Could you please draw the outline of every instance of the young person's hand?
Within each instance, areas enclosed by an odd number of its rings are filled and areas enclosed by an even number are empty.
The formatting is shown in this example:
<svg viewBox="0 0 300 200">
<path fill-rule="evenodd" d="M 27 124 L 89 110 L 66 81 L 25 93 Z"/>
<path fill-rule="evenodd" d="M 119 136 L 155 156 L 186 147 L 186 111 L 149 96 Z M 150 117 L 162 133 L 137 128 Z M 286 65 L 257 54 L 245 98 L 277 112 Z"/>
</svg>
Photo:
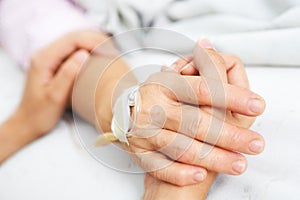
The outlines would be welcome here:
<svg viewBox="0 0 300 200">
<path fill-rule="evenodd" d="M 59 38 L 53 42 L 38 51 L 32 55 L 32 59 L 31 65 L 39 66 L 42 68 L 46 68 L 50 70 L 52 74 L 56 69 L 75 52 L 81 49 L 90 52 L 109 37 L 103 33 L 96 31 L 78 31 L 76 32 L 72 32 L 65 35 Z"/>
<path fill-rule="evenodd" d="M 5 123 L 0 126 L 0 162 L 1 162 L 27 144 L 42 136 L 52 129 L 59 120 L 64 111 L 77 73 L 84 61 L 89 54 L 85 51 L 81 50 L 76 52 L 62 64 L 56 67 L 48 68 L 38 64 L 33 61 L 29 70 L 23 97 L 19 106 L 15 112 Z"/>
<path fill-rule="evenodd" d="M 93 50 L 100 43 L 104 41 L 107 37 L 100 32 L 90 31 L 82 31 L 68 34 L 60 38 L 56 41 L 35 53 L 32 57 L 23 98 L 21 102 L 18 110 L 26 116 L 28 124 L 31 124 L 33 130 L 30 132 L 35 133 L 39 136 L 48 132 L 57 122 L 60 118 L 70 100 L 73 86 L 78 72 L 80 68 L 89 56 L 89 52 Z"/>
<path fill-rule="evenodd" d="M 35 53 L 32 57 L 30 67 L 27 76 L 26 84 L 22 100 L 15 112 L 4 124 L 0 125 L 0 163 L 25 145 L 49 132 L 59 120 L 65 109 L 69 101 L 76 76 L 82 65 L 89 55 L 89 51 L 93 50 L 101 42 L 106 39 L 106 36 L 99 32 L 84 31 L 72 33 L 66 35 Z"/>
<path fill-rule="evenodd" d="M 71 55 L 65 62 L 59 65 L 48 67 L 40 63 L 33 58 L 28 74 L 23 96 L 22 100 L 16 112 L 23 116 L 30 133 L 36 137 L 39 137 L 51 130 L 59 120 L 65 109 L 69 99 L 77 73 L 82 65 L 89 55 L 87 51 L 83 50 L 79 50 Z"/>
</svg>

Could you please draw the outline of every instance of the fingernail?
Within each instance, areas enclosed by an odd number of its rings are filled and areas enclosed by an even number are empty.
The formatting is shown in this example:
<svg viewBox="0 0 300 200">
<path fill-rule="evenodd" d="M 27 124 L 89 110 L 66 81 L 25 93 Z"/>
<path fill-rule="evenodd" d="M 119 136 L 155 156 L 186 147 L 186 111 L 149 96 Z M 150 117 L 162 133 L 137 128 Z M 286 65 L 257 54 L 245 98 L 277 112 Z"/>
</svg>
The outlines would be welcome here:
<svg viewBox="0 0 300 200">
<path fill-rule="evenodd" d="M 255 153 L 261 153 L 263 151 L 264 147 L 264 142 L 260 140 L 255 140 L 251 142 L 249 146 L 250 151 L 254 152 Z"/>
<path fill-rule="evenodd" d="M 252 112 L 256 114 L 261 113 L 263 112 L 264 108 L 264 102 L 260 99 L 254 98 L 256 99 L 251 99 L 249 103 L 249 108 Z"/>
<path fill-rule="evenodd" d="M 243 173 L 245 171 L 246 167 L 246 162 L 242 160 L 237 160 L 239 161 L 234 162 L 232 165 L 233 170 L 239 174 Z"/>
<path fill-rule="evenodd" d="M 208 49 L 215 49 L 211 42 L 207 39 L 202 39 L 200 42 L 200 46 L 203 48 Z"/>
<path fill-rule="evenodd" d="M 78 52 L 75 56 L 75 60 L 80 63 L 81 63 L 85 62 L 89 55 L 88 53 L 84 51 L 82 51 Z"/>
<path fill-rule="evenodd" d="M 200 182 L 204 181 L 205 177 L 205 176 L 201 171 L 200 173 L 196 173 L 194 177 L 194 179 L 196 182 Z"/>
</svg>

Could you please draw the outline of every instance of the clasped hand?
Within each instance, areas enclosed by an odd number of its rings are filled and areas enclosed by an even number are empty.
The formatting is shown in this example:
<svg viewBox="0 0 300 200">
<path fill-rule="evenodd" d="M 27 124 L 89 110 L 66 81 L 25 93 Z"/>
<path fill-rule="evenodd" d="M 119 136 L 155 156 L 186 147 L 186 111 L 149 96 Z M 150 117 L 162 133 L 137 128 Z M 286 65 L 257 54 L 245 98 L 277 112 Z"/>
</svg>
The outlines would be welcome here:
<svg viewBox="0 0 300 200">
<path fill-rule="evenodd" d="M 223 80 L 224 99 L 218 96 L 218 90 L 214 91 L 207 84 L 209 78 L 205 78 L 199 73 L 192 57 L 188 59 L 180 59 L 172 66 L 173 70 L 166 70 L 152 75 L 139 89 L 139 109 L 134 113 L 135 123 L 129 139 L 129 146 L 123 146 L 132 154 L 135 161 L 154 177 L 173 184 L 183 186 L 204 181 L 208 170 L 221 173 L 236 175 L 243 173 L 247 167 L 247 159 L 241 154 L 260 154 L 264 148 L 264 140 L 260 134 L 248 129 L 256 117 L 264 111 L 265 104 L 263 98 L 249 90 L 248 80 L 241 61 L 234 56 L 217 53 L 214 49 L 210 48 L 205 50 L 219 70 Z M 221 119 L 217 112 L 212 111 L 214 106 L 218 110 L 226 110 L 225 118 Z M 213 142 L 206 140 L 209 135 L 215 135 Z M 183 76 L 175 72 L 180 72 Z"/>
</svg>

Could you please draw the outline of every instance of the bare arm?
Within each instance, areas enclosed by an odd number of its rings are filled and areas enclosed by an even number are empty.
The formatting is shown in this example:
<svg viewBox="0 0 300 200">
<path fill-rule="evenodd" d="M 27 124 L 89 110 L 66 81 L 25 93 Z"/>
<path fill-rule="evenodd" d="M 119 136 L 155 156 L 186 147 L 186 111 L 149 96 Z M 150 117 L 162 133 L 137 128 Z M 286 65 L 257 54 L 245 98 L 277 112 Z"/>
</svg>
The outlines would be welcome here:
<svg viewBox="0 0 300 200">
<path fill-rule="evenodd" d="M 14 113 L 8 120 L 1 125 L 0 126 L 0 163 L 1 163 L 5 160 L 24 146 L 32 141 L 36 139 L 34 135 L 30 134 L 32 133 L 31 127 L 29 127 L 26 118 L 22 113 L 18 111 L 18 112 Z"/>
</svg>

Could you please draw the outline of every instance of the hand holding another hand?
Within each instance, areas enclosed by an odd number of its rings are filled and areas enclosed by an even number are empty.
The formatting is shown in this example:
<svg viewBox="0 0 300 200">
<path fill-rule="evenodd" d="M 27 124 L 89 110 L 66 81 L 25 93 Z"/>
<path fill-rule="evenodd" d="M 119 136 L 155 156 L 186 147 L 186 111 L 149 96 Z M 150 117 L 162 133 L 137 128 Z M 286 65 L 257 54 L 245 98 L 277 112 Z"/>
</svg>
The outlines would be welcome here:
<svg viewBox="0 0 300 200">
<path fill-rule="evenodd" d="M 190 76 L 181 76 L 171 71 L 160 72 L 153 75 L 140 88 L 140 98 L 139 111 L 135 113 L 136 124 L 132 130 L 128 150 L 133 153 L 133 157 L 145 170 L 158 179 L 177 185 L 186 185 L 198 183 L 204 180 L 207 172 L 206 170 L 223 173 L 237 175 L 246 171 L 247 161 L 241 153 L 256 154 L 262 152 L 264 145 L 264 139 L 257 133 L 247 129 L 253 122 L 255 117 L 261 114 L 265 108 L 264 100 L 258 95 L 250 91 L 246 74 L 240 61 L 231 56 L 220 54 L 211 49 L 205 50 L 217 66 L 218 69 L 226 71 L 223 87 L 225 94 L 225 105 L 217 95 L 218 91 L 211 91 L 206 84 L 207 80 L 193 67 L 189 60 L 179 60 L 176 64 L 175 70 Z M 226 118 L 224 122 L 216 116 L 214 112 L 210 112 L 212 107 L 227 110 Z M 217 134 L 217 139 L 212 144 L 206 140 L 207 135 Z M 224 124 L 220 130 L 211 128 L 211 121 Z M 208 154 L 203 154 L 205 147 L 210 150 Z M 212 103 L 212 95 L 217 96 Z"/>
<path fill-rule="evenodd" d="M 75 79 L 81 67 L 88 57 L 90 52 L 101 42 L 107 38 L 98 32 L 84 31 L 67 34 L 54 42 L 35 53 L 32 57 L 23 97 L 17 112 L 24 116 L 27 125 L 30 126 L 30 132 L 38 137 L 50 131 L 60 118 L 64 111 L 70 99 Z"/>
<path fill-rule="evenodd" d="M 96 32 L 83 31 L 72 33 L 66 35 L 35 53 L 32 57 L 27 77 L 25 88 L 21 102 L 16 110 L 7 121 L 0 126 L 0 163 L 22 147 L 47 133 L 56 125 L 64 111 L 70 99 L 73 86 L 78 71 L 89 55 L 90 51 L 106 38 L 102 33 Z"/>
</svg>

